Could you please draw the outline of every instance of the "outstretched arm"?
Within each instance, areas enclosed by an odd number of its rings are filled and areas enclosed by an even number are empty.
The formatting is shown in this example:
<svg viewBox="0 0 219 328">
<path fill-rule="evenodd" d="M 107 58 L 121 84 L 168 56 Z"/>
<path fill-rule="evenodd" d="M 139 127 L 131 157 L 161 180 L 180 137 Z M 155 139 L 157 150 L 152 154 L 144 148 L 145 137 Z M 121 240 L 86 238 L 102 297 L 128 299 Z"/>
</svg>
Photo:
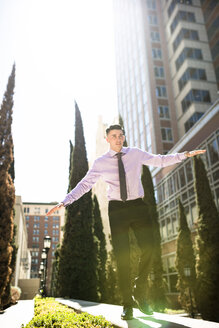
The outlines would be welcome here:
<svg viewBox="0 0 219 328">
<path fill-rule="evenodd" d="M 195 150 L 193 151 L 185 152 L 185 156 L 187 157 L 191 157 L 202 154 L 206 152 L 206 150 Z"/>
<path fill-rule="evenodd" d="M 76 186 L 69 194 L 67 194 L 64 200 L 52 208 L 47 214 L 47 216 L 51 215 L 53 213 L 63 206 L 67 206 L 77 200 L 82 196 L 89 191 L 96 182 L 100 176 L 97 166 L 95 161 L 92 167 L 87 173 L 85 176 Z"/>
<path fill-rule="evenodd" d="M 47 214 L 47 216 L 51 215 L 52 214 L 59 209 L 65 205 L 62 203 L 60 203 L 58 204 L 51 209 Z"/>
</svg>

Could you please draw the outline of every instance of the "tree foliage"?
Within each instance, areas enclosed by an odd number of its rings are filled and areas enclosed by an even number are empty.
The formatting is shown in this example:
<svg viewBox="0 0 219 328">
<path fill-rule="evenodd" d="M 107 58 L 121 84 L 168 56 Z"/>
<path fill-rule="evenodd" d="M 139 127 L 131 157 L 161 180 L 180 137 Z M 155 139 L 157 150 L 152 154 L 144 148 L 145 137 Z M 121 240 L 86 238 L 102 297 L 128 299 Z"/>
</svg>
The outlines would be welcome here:
<svg viewBox="0 0 219 328">
<path fill-rule="evenodd" d="M 179 214 L 179 227 L 177 240 L 176 263 L 176 267 L 178 274 L 177 288 L 180 294 L 179 296 L 179 300 L 183 308 L 188 313 L 194 314 L 195 309 L 195 297 L 194 299 L 196 282 L 195 263 L 195 258 L 191 236 L 191 232 L 188 226 L 184 208 L 180 200 L 178 200 Z M 189 270 L 190 276 L 185 276 L 185 270 Z"/>
<path fill-rule="evenodd" d="M 100 294 L 100 301 L 105 303 L 107 298 L 106 293 L 106 267 L 107 257 L 106 242 L 105 235 L 103 229 L 103 225 L 98 201 L 96 195 L 94 195 L 93 202 L 93 207 L 94 229 L 94 234 L 95 236 L 98 240 L 98 266 L 97 270 L 98 276 L 98 290 Z"/>
<path fill-rule="evenodd" d="M 107 264 L 106 262 L 107 282 L 107 289 L 106 291 L 107 303 L 121 305 L 122 303 L 121 295 L 118 282 L 118 277 L 116 263 L 115 256 L 113 250 L 111 250 L 108 255 Z M 109 236 L 110 242 L 112 246 L 112 243 L 111 236 Z"/>
<path fill-rule="evenodd" d="M 97 243 L 94 242 L 92 215 L 92 204 L 91 191 L 90 191 L 66 208 L 66 211 L 63 242 L 60 251 L 59 270 L 58 277 L 61 296 L 65 296 L 92 301 L 97 301 Z M 71 169 L 69 183 L 69 190 L 73 189 L 82 178 L 84 177 L 88 170 L 88 164 L 86 152 L 82 121 L 79 109 L 75 102 L 75 142 L 73 154 L 73 159 L 70 166 Z"/>
<path fill-rule="evenodd" d="M 219 322 L 219 243 L 219 214 L 214 201 L 204 164 L 200 157 L 194 157 L 195 186 L 198 210 L 197 233 L 198 233 L 197 240 L 197 259 L 196 263 L 197 283 L 197 305 L 203 319 Z"/>
<path fill-rule="evenodd" d="M 7 87 L 0 110 L 0 304 L 2 304 L 2 297 L 4 293 L 11 276 L 12 270 L 10 266 L 11 263 L 13 247 L 11 245 L 13 238 L 13 212 L 15 200 L 15 191 L 13 182 L 9 170 L 13 162 L 13 141 L 11 128 L 12 122 L 12 118 L 13 98 L 15 82 L 15 64 L 9 77 Z"/>
<path fill-rule="evenodd" d="M 147 206 L 149 214 L 153 220 L 153 226 L 154 238 L 155 242 L 153 259 L 152 266 L 152 275 L 149 275 L 149 289 L 148 291 L 151 302 L 155 311 L 163 311 L 165 307 L 166 303 L 165 294 L 165 290 L 163 276 L 163 269 L 161 255 L 161 241 L 160 230 L 159 226 L 157 209 L 153 183 L 150 171 L 147 166 L 143 165 L 142 180 L 144 191 L 144 201 Z"/>
</svg>

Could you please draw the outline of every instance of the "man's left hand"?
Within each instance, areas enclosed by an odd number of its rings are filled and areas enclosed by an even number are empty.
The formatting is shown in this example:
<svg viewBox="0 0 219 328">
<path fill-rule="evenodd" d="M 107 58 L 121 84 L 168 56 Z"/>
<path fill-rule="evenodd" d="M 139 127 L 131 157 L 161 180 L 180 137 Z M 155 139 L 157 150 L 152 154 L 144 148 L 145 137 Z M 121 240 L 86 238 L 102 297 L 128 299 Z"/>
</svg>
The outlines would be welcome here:
<svg viewBox="0 0 219 328">
<path fill-rule="evenodd" d="M 207 151 L 205 150 L 192 150 L 194 151 L 185 152 L 185 156 L 188 157 L 192 157 L 198 155 L 203 154 Z"/>
</svg>

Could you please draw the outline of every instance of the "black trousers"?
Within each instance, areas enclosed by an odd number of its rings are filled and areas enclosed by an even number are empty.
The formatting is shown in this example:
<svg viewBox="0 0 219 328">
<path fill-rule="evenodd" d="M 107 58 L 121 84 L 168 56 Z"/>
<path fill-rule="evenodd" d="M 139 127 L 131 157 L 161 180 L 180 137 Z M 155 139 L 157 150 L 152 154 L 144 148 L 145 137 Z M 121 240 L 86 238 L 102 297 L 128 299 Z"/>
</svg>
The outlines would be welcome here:
<svg viewBox="0 0 219 328">
<path fill-rule="evenodd" d="M 151 269 L 151 265 L 153 254 L 154 239 L 153 224 L 152 219 L 149 215 L 147 207 L 141 198 L 124 202 L 120 201 L 110 201 L 108 210 L 109 212 L 109 218 L 111 230 L 112 243 L 117 265 L 119 285 L 124 305 L 132 305 L 132 299 L 131 273 L 130 262 L 130 255 L 129 232 L 129 228 L 133 229 L 139 247 L 141 251 L 141 255 L 139 261 L 138 275 L 136 281 L 138 286 L 144 288 L 146 284 L 147 276 Z"/>
</svg>

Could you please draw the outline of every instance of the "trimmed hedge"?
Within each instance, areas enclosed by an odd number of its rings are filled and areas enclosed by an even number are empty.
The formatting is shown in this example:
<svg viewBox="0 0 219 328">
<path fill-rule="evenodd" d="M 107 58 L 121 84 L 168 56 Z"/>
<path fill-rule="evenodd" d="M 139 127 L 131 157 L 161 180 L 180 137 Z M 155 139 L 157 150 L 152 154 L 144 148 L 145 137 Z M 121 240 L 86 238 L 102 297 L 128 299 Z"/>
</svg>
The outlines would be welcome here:
<svg viewBox="0 0 219 328">
<path fill-rule="evenodd" d="M 32 320 L 24 328 L 31 328 L 35 327 L 44 328 L 104 328 L 113 328 L 113 325 L 109 322 L 105 320 L 102 316 L 94 316 L 87 313 L 77 313 L 72 309 L 66 306 L 59 303 L 53 298 L 35 298 L 35 305 L 34 316 Z"/>
</svg>

